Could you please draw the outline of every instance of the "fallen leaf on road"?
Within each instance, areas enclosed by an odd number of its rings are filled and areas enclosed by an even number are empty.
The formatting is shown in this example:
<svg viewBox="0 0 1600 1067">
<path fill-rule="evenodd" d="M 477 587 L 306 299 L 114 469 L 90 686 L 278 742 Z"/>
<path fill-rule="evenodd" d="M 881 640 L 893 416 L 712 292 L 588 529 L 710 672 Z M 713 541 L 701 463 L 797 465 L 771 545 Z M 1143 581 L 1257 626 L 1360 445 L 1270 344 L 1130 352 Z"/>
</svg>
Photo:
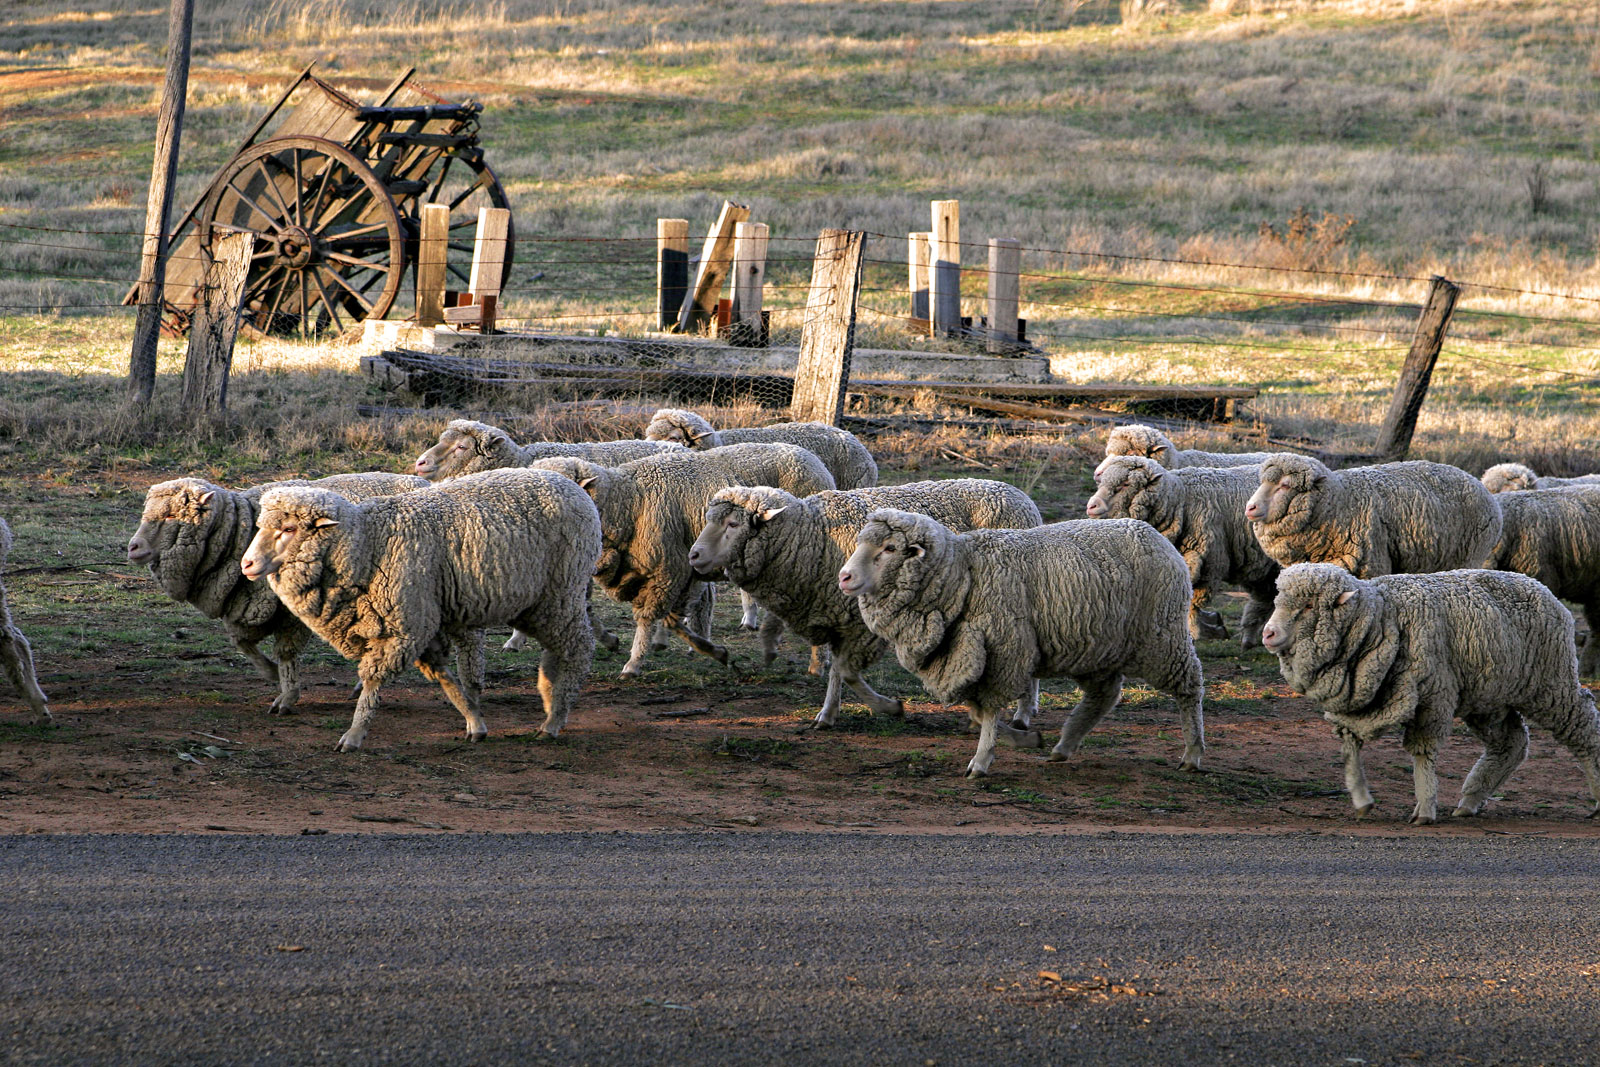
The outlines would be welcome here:
<svg viewBox="0 0 1600 1067">
<path fill-rule="evenodd" d="M 304 951 L 304 946 L 298 945 L 277 945 L 274 950 L 281 952 L 296 953 Z"/>
</svg>

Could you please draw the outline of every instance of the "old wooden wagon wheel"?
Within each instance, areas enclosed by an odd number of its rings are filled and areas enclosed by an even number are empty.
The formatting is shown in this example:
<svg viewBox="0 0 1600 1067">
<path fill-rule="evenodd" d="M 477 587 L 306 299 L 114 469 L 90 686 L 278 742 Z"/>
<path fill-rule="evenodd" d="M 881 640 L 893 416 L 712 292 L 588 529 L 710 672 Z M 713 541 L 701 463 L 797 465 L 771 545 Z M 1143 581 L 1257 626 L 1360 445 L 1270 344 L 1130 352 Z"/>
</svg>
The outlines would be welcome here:
<svg viewBox="0 0 1600 1067">
<path fill-rule="evenodd" d="M 464 290 L 468 288 L 479 208 L 510 208 L 510 202 L 497 176 L 484 159 L 480 149 L 473 147 L 458 153 L 445 156 L 426 192 L 419 197 L 418 204 L 444 204 L 450 208 L 450 215 L 446 288 Z M 515 240 L 514 223 L 508 223 L 508 234 L 501 280 L 502 287 L 510 278 Z M 402 204 L 402 213 L 410 217 L 420 217 L 420 207 L 412 208 Z M 413 261 L 415 245 L 409 246 Z"/>
<path fill-rule="evenodd" d="M 340 332 L 370 317 L 382 317 L 396 298 L 406 266 L 406 230 L 388 189 L 363 159 L 337 143 L 317 137 L 297 136 L 270 140 L 248 148 L 227 165 L 201 217 L 201 240 L 209 247 L 219 229 L 247 230 L 256 234 L 256 249 L 246 284 L 245 322 L 262 333 L 313 335 Z"/>
</svg>

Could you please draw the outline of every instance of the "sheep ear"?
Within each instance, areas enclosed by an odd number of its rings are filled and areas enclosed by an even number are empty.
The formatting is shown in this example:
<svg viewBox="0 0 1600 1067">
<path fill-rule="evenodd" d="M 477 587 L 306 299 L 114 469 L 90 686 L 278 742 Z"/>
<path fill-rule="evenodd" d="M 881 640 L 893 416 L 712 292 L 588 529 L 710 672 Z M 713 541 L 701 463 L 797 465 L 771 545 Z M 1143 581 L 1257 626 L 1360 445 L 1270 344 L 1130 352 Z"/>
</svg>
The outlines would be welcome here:
<svg viewBox="0 0 1600 1067">
<path fill-rule="evenodd" d="M 330 526 L 335 526 L 340 524 L 338 520 L 326 517 L 323 517 L 316 520 L 313 525 L 315 529 L 321 529 Z"/>
<path fill-rule="evenodd" d="M 599 477 L 594 475 L 582 478 L 577 481 L 578 486 L 593 498 L 599 488 Z"/>
<path fill-rule="evenodd" d="M 199 504 L 203 506 L 208 504 L 213 498 L 215 494 L 215 490 L 208 490 L 201 495 L 198 501 Z"/>
<path fill-rule="evenodd" d="M 918 558 L 924 555 L 925 551 L 924 545 L 916 544 L 912 544 L 907 546 L 905 553 L 906 557 L 910 559 Z"/>
<path fill-rule="evenodd" d="M 1345 604 L 1355 596 L 1357 590 L 1346 590 L 1335 600 L 1335 606 L 1341 606 Z"/>
<path fill-rule="evenodd" d="M 759 518 L 764 522 L 769 522 L 788 508 L 786 506 L 766 509 L 757 513 Z"/>
<path fill-rule="evenodd" d="M 1166 469 L 1158 469 L 1150 474 L 1150 482 L 1153 483 L 1163 478 L 1166 474 Z"/>
</svg>

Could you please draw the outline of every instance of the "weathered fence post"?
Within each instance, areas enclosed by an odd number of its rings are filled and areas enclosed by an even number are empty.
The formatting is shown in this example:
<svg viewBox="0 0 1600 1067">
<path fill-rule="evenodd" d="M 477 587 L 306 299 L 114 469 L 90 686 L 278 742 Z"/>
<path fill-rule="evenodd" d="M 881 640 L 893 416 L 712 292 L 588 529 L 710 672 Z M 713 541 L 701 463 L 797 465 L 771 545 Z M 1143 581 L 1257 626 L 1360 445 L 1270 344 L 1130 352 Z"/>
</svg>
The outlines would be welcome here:
<svg viewBox="0 0 1600 1067">
<path fill-rule="evenodd" d="M 226 233 L 214 242 L 213 258 L 204 276 L 200 301 L 197 305 L 190 326 L 183 378 L 182 409 L 191 416 L 222 416 L 226 410 L 226 393 L 233 351 L 239 327 L 240 312 L 254 244 L 254 234 L 247 232 Z"/>
<path fill-rule="evenodd" d="M 507 246 L 509 239 L 511 215 L 509 209 L 479 208 L 468 294 L 463 295 L 456 308 L 444 308 L 443 317 L 446 324 L 459 327 L 475 325 L 482 334 L 494 333 Z"/>
<path fill-rule="evenodd" d="M 416 324 L 423 327 L 435 326 L 444 321 L 444 306 L 448 252 L 450 207 L 445 204 L 427 204 L 421 208 L 418 256 L 416 275 Z"/>
<path fill-rule="evenodd" d="M 988 323 L 986 348 L 989 353 L 1006 353 L 1015 351 L 1019 342 L 1018 311 L 1020 291 L 1021 244 L 1019 240 L 1007 238 L 990 238 L 988 250 Z"/>
<path fill-rule="evenodd" d="M 162 318 L 169 225 L 185 107 L 194 0 L 171 0 L 169 16 L 168 53 L 144 228 L 139 286 L 139 303 L 130 355 L 129 388 L 135 402 L 143 406 L 151 400 L 155 382 L 158 338 Z"/>
<path fill-rule="evenodd" d="M 732 325 L 745 337 L 760 338 L 761 327 L 765 269 L 769 240 L 769 226 L 764 223 L 739 222 L 736 226 L 732 307 Z"/>
<path fill-rule="evenodd" d="M 731 267 L 736 224 L 749 220 L 750 209 L 726 200 L 704 243 L 694 286 L 684 304 L 677 322 L 677 333 L 698 333 L 714 321 L 717 304 L 724 282 Z"/>
<path fill-rule="evenodd" d="M 932 331 L 935 336 L 950 337 L 959 335 L 961 328 L 961 258 L 959 208 L 959 200 L 931 201 L 933 226 L 931 239 L 930 296 Z"/>
<path fill-rule="evenodd" d="M 1429 387 L 1432 372 L 1441 350 L 1447 328 L 1460 292 L 1459 287 L 1441 276 L 1434 276 L 1420 316 L 1412 344 L 1404 363 L 1389 410 L 1380 429 L 1375 450 L 1387 462 L 1406 458 L 1419 413 Z"/>
<path fill-rule="evenodd" d="M 676 327 L 689 284 L 688 259 L 689 221 L 685 219 L 657 218 L 657 254 L 658 276 L 657 323 L 658 329 L 667 330 Z"/>
<path fill-rule="evenodd" d="M 820 232 L 805 313 L 791 407 L 792 421 L 820 421 L 836 426 L 841 416 L 848 383 L 865 237 L 863 232 L 829 229 Z"/>
<path fill-rule="evenodd" d="M 908 287 L 910 294 L 910 317 L 921 322 L 912 322 L 911 327 L 913 332 L 926 327 L 930 319 L 929 292 L 930 233 L 926 231 L 908 232 Z"/>
</svg>

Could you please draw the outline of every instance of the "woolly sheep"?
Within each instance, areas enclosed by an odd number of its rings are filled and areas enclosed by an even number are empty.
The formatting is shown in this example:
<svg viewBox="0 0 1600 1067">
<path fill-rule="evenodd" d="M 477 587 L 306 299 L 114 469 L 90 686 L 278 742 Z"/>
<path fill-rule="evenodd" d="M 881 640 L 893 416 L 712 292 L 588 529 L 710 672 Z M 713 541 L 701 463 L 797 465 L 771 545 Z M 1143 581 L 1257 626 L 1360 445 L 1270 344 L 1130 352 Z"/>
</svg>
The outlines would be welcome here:
<svg viewBox="0 0 1600 1067">
<path fill-rule="evenodd" d="M 805 448 L 819 457 L 832 476 L 838 489 L 847 490 L 876 486 L 878 479 L 878 468 L 869 450 L 850 432 L 821 422 L 781 423 L 762 427 L 715 430 L 703 417 L 692 411 L 664 408 L 656 411 L 644 434 L 648 440 L 674 442 L 700 450 L 742 443 L 787 443 Z"/>
<path fill-rule="evenodd" d="M 537 441 L 518 446 L 505 430 L 476 421 L 458 419 L 450 421 L 441 433 L 439 442 L 421 454 L 415 462 L 415 473 L 433 482 L 492 469 L 526 467 L 541 459 L 567 456 L 583 458 L 602 465 L 616 465 L 652 455 L 683 450 L 681 446 L 669 443 L 640 440 L 582 443 Z"/>
<path fill-rule="evenodd" d="M 631 654 L 621 673 L 623 677 L 639 676 L 650 645 L 650 630 L 661 621 L 698 651 L 726 663 L 727 650 L 710 641 L 708 626 L 686 626 L 681 615 L 700 584 L 688 562 L 688 554 L 713 495 L 732 485 L 774 485 L 800 496 L 835 487 L 830 474 L 813 453 L 793 445 L 748 443 L 701 451 L 682 450 L 609 468 L 572 458 L 539 461 L 535 467 L 563 473 L 592 496 L 601 514 L 604 546 L 595 577 L 611 598 L 630 605 L 636 626 Z"/>
<path fill-rule="evenodd" d="M 1591 632 L 1579 661 L 1579 676 L 1592 677 L 1600 666 L 1600 487 L 1506 492 L 1496 496 L 1502 515 L 1501 536 L 1485 565 L 1490 569 L 1519 572 L 1541 582 L 1556 596 L 1581 604 Z"/>
<path fill-rule="evenodd" d="M 1116 427 L 1109 433 L 1105 448 L 1105 459 L 1096 470 L 1097 477 L 1110 460 L 1122 456 L 1130 456 L 1146 458 L 1167 469 L 1196 466 L 1207 467 L 1224 467 L 1256 465 L 1265 460 L 1271 453 L 1218 453 L 1195 450 L 1180 450 L 1162 431 L 1140 424 L 1130 424 Z"/>
<path fill-rule="evenodd" d="M 29 642 L 15 625 L 9 611 L 4 583 L 0 581 L 0 668 L 16 692 L 30 706 L 39 724 L 52 722 L 46 696 L 38 685 Z M 0 567 L 2 567 L 13 543 L 11 530 L 4 520 L 0 518 Z"/>
<path fill-rule="evenodd" d="M 1465 780 L 1456 816 L 1474 816 L 1526 757 L 1526 718 L 1551 730 L 1557 740 L 1578 758 L 1596 802 L 1600 805 L 1600 717 L 1591 694 L 1579 684 L 1571 616 L 1545 587 L 1527 576 L 1498 571 L 1459 570 L 1423 575 L 1388 575 L 1364 581 L 1330 564 L 1310 563 L 1287 567 L 1279 577 L 1275 610 L 1263 632 L 1264 645 L 1279 656 L 1282 673 L 1292 688 L 1316 701 L 1341 742 L 1347 787 L 1359 818 L 1374 807 L 1361 759 L 1361 745 L 1394 728 L 1413 759 L 1415 802 L 1412 823 L 1433 823 L 1437 817 L 1436 756 L 1457 717 L 1484 743 L 1484 752 Z"/>
<path fill-rule="evenodd" d="M 1480 482 L 1455 467 L 1423 461 L 1398 462 L 1334 472 L 1316 459 L 1280 452 L 1261 465 L 1260 484 L 1244 511 L 1265 553 L 1283 566 L 1304 562 L 1333 562 L 1363 579 L 1393 573 L 1421 573 L 1480 566 L 1500 536 L 1500 508 Z"/>
<path fill-rule="evenodd" d="M 590 499 L 568 480 L 549 472 L 518 469 L 488 472 L 457 478 L 447 485 L 356 504 L 314 487 L 276 488 L 262 495 L 257 532 L 241 562 L 241 571 L 252 580 L 266 579 L 287 608 L 344 656 L 357 662 L 362 688 L 350 727 L 337 743 L 338 751 L 357 750 L 365 738 L 384 683 L 413 660 L 465 717 L 468 741 L 481 740 L 488 733 L 478 710 L 481 670 L 462 665 L 465 686 L 451 673 L 445 656 L 451 641 L 467 650 L 469 631 L 511 623 L 543 644 L 538 684 L 546 715 L 539 734 L 554 737 L 562 730 L 592 663 L 594 640 L 587 613 L 586 590 L 600 550 L 599 517 Z"/>
<path fill-rule="evenodd" d="M 1241 618 L 1241 645 L 1247 649 L 1260 645 L 1260 630 L 1271 611 L 1279 565 L 1264 553 L 1244 516 L 1245 505 L 1259 483 L 1259 467 L 1251 466 L 1224 468 L 1188 467 L 1167 471 L 1150 459 L 1127 456 L 1107 460 L 1097 477 L 1098 487 L 1086 506 L 1088 516 L 1097 519 L 1131 518 L 1147 522 L 1171 542 L 1188 564 L 1193 596 L 1188 622 L 1193 638 L 1229 636 L 1219 614 L 1204 609 L 1214 585 L 1227 581 L 1245 589 L 1251 596 Z"/>
<path fill-rule="evenodd" d="M 1600 487 L 1600 473 L 1567 478 L 1545 477 L 1538 476 L 1529 466 L 1513 463 L 1505 463 L 1490 467 L 1484 473 L 1481 480 L 1490 493 L 1495 494 L 1519 491 L 1562 488 L 1581 485 Z"/>
<path fill-rule="evenodd" d="M 834 724 L 845 682 L 878 714 L 904 715 L 903 702 L 877 694 L 861 675 L 882 656 L 886 642 L 868 630 L 855 601 L 839 590 L 836 575 L 855 546 L 857 532 L 875 508 L 892 507 L 929 515 L 955 530 L 1034 527 L 1042 521 L 1037 507 L 1024 491 L 1000 481 L 953 479 L 847 491 L 826 491 L 801 499 L 775 487 L 729 488 L 716 493 L 705 513 L 705 524 L 689 553 L 689 563 L 701 574 L 721 573 L 815 645 L 829 645 L 832 655 L 825 699 L 815 721 L 823 727 Z M 1024 728 L 1037 706 L 1030 699 L 1019 714 Z M 766 662 L 770 663 L 776 650 L 766 648 Z"/>
<path fill-rule="evenodd" d="M 401 493 L 428 486 L 427 480 L 407 475 L 372 472 L 328 477 L 317 481 L 293 480 L 269 483 L 241 491 L 230 490 L 196 478 L 182 478 L 155 484 L 147 492 L 140 522 L 127 547 L 129 562 L 147 565 L 161 590 L 174 600 L 187 602 L 208 618 L 218 619 L 232 643 L 279 692 L 267 711 L 274 714 L 290 713 L 299 697 L 298 658 L 311 633 L 287 610 L 267 585 L 246 581 L 238 565 L 255 532 L 261 494 L 274 487 L 315 486 L 355 501 Z M 259 651 L 258 644 L 271 637 L 275 659 Z"/>
<path fill-rule="evenodd" d="M 988 774 L 997 733 L 1015 745 L 1041 746 L 1040 733 L 996 723 L 1000 707 L 1027 694 L 1035 678 L 1066 676 L 1082 689 L 1081 700 L 1068 716 L 1050 758 L 1064 761 L 1079 747 L 1085 734 L 1119 701 L 1124 674 L 1139 676 L 1178 699 L 1184 734 L 1183 769 L 1198 770 L 1204 747 L 1202 669 L 1185 624 L 1191 593 L 1186 566 L 1176 550 L 1149 525 L 1131 520 L 1073 521 L 1020 530 L 979 530 L 958 535 L 927 517 L 887 508 L 871 512 L 839 577 L 840 589 L 857 598 L 867 628 L 893 645 L 900 665 L 917 674 L 936 699 L 966 705 L 980 724 L 980 741 L 967 775 Z"/>
</svg>

